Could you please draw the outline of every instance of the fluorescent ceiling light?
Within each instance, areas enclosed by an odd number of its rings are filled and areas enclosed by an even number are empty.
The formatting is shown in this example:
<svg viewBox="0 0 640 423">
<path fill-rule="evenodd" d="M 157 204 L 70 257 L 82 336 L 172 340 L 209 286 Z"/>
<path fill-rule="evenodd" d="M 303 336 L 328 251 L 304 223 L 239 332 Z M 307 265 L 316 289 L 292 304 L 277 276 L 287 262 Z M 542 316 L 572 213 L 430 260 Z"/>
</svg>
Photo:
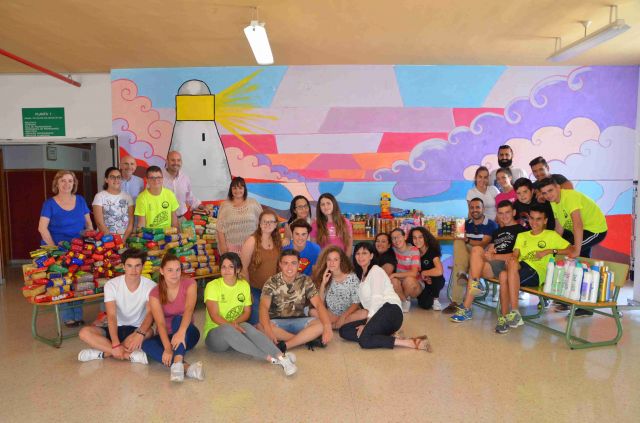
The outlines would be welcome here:
<svg viewBox="0 0 640 423">
<path fill-rule="evenodd" d="M 269 43 L 266 31 L 264 27 L 264 23 L 260 23 L 256 20 L 252 20 L 249 26 L 244 29 L 244 31 L 256 60 L 259 65 L 269 65 L 274 63 L 272 52 Z"/>
<path fill-rule="evenodd" d="M 579 40 L 565 47 L 558 50 L 546 59 L 550 61 L 557 62 L 564 61 L 579 55 L 621 34 L 631 28 L 626 24 L 624 20 L 617 18 L 617 6 L 611 6 L 611 13 L 615 11 L 616 17 L 609 24 L 586 36 L 586 30 L 590 23 L 589 21 L 581 22 L 585 28 L 585 36 Z"/>
</svg>

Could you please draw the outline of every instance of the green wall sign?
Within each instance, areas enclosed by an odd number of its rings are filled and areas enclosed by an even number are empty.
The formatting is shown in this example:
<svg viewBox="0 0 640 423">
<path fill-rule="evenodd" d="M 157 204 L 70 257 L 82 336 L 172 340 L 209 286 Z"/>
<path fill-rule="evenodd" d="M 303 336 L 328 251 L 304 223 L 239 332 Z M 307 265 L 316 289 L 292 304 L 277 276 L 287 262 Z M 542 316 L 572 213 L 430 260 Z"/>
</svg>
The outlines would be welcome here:
<svg viewBox="0 0 640 423">
<path fill-rule="evenodd" d="M 65 125 L 65 121 L 64 108 L 59 107 L 53 108 L 22 108 L 23 136 L 28 137 L 53 136 L 66 136 Z"/>
</svg>

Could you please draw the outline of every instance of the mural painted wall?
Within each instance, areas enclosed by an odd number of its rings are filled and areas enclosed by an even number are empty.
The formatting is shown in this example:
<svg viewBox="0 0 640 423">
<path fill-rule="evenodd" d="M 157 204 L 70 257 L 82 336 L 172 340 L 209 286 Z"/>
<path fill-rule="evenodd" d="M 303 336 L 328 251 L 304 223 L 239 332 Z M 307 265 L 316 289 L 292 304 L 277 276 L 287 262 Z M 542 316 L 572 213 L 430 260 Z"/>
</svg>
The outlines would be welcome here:
<svg viewBox="0 0 640 423">
<path fill-rule="evenodd" d="M 610 232 L 600 248 L 607 258 L 623 260 L 630 255 L 630 244 L 639 67 L 384 66 L 297 66 L 148 69 L 112 70 L 113 131 L 119 136 L 121 150 L 135 156 L 142 165 L 163 165 L 168 148 L 181 150 L 189 173 L 200 198 L 214 200 L 224 195 L 231 173 L 248 179 L 250 196 L 286 215 L 291 198 L 300 193 L 315 201 L 323 191 L 335 194 L 344 212 L 377 213 L 380 192 L 391 192 L 393 208 L 422 210 L 430 215 L 466 216 L 465 196 L 477 165 L 497 168 L 497 147 L 509 143 L 515 152 L 514 165 L 529 170 L 528 162 L 539 154 L 548 159 L 552 172 L 566 175 L 580 191 L 595 199 L 607 216 Z"/>
</svg>

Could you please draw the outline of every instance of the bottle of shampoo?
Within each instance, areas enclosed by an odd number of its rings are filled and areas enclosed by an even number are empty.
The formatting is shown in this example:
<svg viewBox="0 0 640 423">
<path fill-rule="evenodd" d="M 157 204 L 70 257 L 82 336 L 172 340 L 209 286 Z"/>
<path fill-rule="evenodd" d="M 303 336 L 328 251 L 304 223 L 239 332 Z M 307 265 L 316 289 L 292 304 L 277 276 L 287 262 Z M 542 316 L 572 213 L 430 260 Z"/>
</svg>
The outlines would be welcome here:
<svg viewBox="0 0 640 423">
<path fill-rule="evenodd" d="M 598 292 L 600 281 L 600 266 L 598 261 L 592 266 L 591 273 L 591 277 L 592 277 L 590 290 L 589 295 L 589 303 L 596 303 L 598 298 Z"/>
<path fill-rule="evenodd" d="M 572 273 L 571 286 L 568 299 L 569 298 L 577 302 L 580 298 L 580 289 L 582 284 L 583 276 L 583 270 L 582 265 L 578 262 L 575 267 Z"/>
<path fill-rule="evenodd" d="M 546 276 L 545 278 L 543 291 L 546 293 L 551 293 L 555 267 L 555 261 L 553 257 L 551 257 L 547 265 L 546 270 Z"/>
</svg>

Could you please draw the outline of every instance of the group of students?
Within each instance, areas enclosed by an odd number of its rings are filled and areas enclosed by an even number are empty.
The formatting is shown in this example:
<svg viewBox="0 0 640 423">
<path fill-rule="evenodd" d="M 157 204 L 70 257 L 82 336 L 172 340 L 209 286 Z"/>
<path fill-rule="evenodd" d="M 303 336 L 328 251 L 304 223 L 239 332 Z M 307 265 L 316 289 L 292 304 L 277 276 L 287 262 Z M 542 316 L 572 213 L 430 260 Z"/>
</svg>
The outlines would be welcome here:
<svg viewBox="0 0 640 423">
<path fill-rule="evenodd" d="M 485 289 L 480 280 L 484 278 L 498 279 L 501 311 L 494 331 L 503 334 L 524 324 L 518 308 L 519 290 L 521 286 L 538 287 L 545 281 L 547 264 L 551 256 L 562 254 L 570 258 L 583 257 L 589 258 L 593 247 L 603 241 L 607 233 L 606 218 L 595 202 L 584 194 L 574 190 L 571 182 L 564 175 L 550 173 L 548 164 L 543 157 L 537 157 L 529 163 L 536 182 L 529 181 L 524 170 L 512 167 L 513 151 L 508 145 L 499 146 L 498 157 L 499 168 L 491 173 L 482 165 L 476 170 L 473 187 L 467 194 L 469 217 L 465 224 L 465 239 L 454 241 L 454 257 L 452 301 L 442 312 L 452 314 L 451 321 L 459 323 L 471 320 L 473 315 L 471 307 L 474 297 L 485 295 Z M 593 315 L 593 311 L 578 309 L 574 315 L 583 316 Z M 556 311 L 567 311 L 568 305 L 559 302 L 555 307 Z M 522 175 L 515 182 L 511 184 L 512 175 Z M 492 185 L 496 181 L 501 191 Z"/>
<path fill-rule="evenodd" d="M 548 165 L 541 156 L 530 163 L 536 182 L 528 180 L 525 172 L 512 166 L 513 152 L 509 146 L 500 146 L 498 156 L 500 168 L 490 173 L 486 167 L 477 168 L 473 187 L 467 195 L 469 211 L 464 240 L 454 241 L 454 271 L 453 302 L 443 310 L 438 298 L 445 284 L 439 242 L 423 227 L 377 234 L 374 244 L 360 243 L 354 247 L 351 224 L 342 214 L 336 198 L 328 192 L 319 197 L 314 220 L 309 200 L 303 196 L 293 198 L 283 237 L 278 229 L 278 215 L 248 196 L 247 185 L 241 176 L 232 179 L 226 200 L 219 207 L 217 227 L 221 277 L 209 283 L 205 289 L 206 321 L 204 332 L 206 346 L 213 351 L 236 350 L 283 366 L 286 374 L 296 373 L 295 356 L 286 351 L 303 344 L 326 346 L 336 329 L 344 339 L 359 342 L 363 349 L 400 346 L 431 350 L 426 336 L 405 339 L 396 334 L 414 298 L 420 307 L 453 314 L 451 321 L 462 322 L 472 319 L 471 305 L 474 297 L 485 293 L 480 278 L 498 278 L 502 312 L 495 330 L 501 334 L 523 323 L 518 308 L 519 286 L 538 286 L 543 280 L 549 254 L 590 257 L 591 247 L 606 237 L 606 220 L 594 201 L 576 191 L 563 175 L 550 175 Z M 80 335 L 93 348 L 80 352 L 81 361 L 109 356 L 145 363 L 148 355 L 170 367 L 172 380 L 203 377 L 202 363 L 186 364 L 184 354 L 198 343 L 200 333 L 192 321 L 197 289 L 194 280 L 180 278 L 180 261 L 169 253 L 163 258 L 158 286 L 139 276 L 145 253 L 129 250 L 123 276 L 114 279 L 104 288 L 107 317 L 107 328 L 84 327 Z M 105 190 L 96 195 L 93 205 L 97 226 L 106 233 L 130 234 L 135 226 L 175 227 L 188 209 L 201 208 L 181 167 L 180 153 L 170 152 L 165 170 L 152 166 L 146 170 L 147 186 L 134 181 L 135 160 L 124 157 L 120 169 L 110 167 L 105 174 Z M 60 171 L 53 182 L 55 196 L 45 202 L 39 227 L 44 244 L 54 244 L 93 226 L 83 197 L 74 195 L 78 184 L 72 172 Z M 122 189 L 138 190 L 136 201 Z M 134 292 L 141 297 L 135 301 L 125 298 Z M 521 176 L 512 185 L 513 175 Z"/>
<path fill-rule="evenodd" d="M 317 285 L 309 275 L 300 272 L 300 253 L 294 249 L 286 248 L 278 252 L 277 271 L 266 280 L 257 299 L 252 295 L 250 283 L 243 277 L 243 264 L 239 254 L 229 251 L 220 256 L 220 277 L 207 284 L 204 293 L 206 311 L 203 332 L 206 347 L 213 352 L 233 350 L 257 359 L 282 366 L 286 376 L 297 373 L 296 356 L 288 350 L 301 345 L 324 347 L 333 339 L 333 330 L 338 330 L 343 339 L 359 343 L 362 348 L 385 348 L 404 347 L 431 352 L 431 346 L 426 335 L 408 338 L 398 335 L 403 319 L 401 301 L 386 271 L 377 264 L 378 251 L 371 243 L 363 242 L 356 245 L 353 263 L 342 248 L 332 245 L 322 250 L 313 274 L 321 279 Z M 105 326 L 84 326 L 80 332 L 80 338 L 91 347 L 81 350 L 77 358 L 83 362 L 110 357 L 147 365 L 149 357 L 169 368 L 171 381 L 181 382 L 185 378 L 204 379 L 203 362 L 189 363 L 185 360 L 186 353 L 197 345 L 201 331 L 192 323 L 196 301 L 196 282 L 190 278 L 182 278 L 179 258 L 171 254 L 164 255 L 160 267 L 160 277 L 157 285 L 140 274 L 147 253 L 131 248 L 122 254 L 125 274 L 108 281 L 104 289 L 104 299 L 107 317 Z M 257 324 L 249 323 L 257 303 Z"/>
</svg>

